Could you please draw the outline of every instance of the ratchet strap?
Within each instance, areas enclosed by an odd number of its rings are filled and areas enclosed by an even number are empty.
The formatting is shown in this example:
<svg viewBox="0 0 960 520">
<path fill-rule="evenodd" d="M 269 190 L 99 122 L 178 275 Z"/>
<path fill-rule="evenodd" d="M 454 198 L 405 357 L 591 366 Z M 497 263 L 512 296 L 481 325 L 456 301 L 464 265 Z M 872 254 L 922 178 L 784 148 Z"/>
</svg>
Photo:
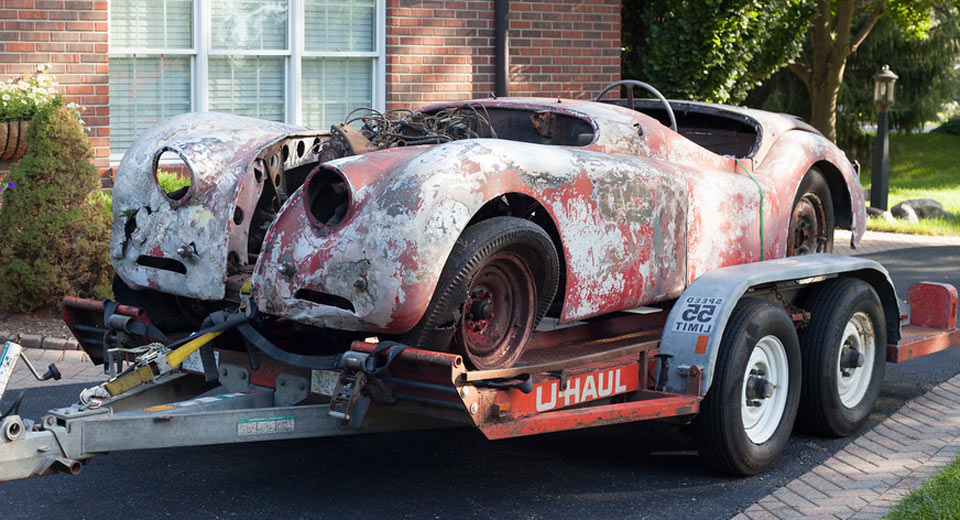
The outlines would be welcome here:
<svg viewBox="0 0 960 520">
<path fill-rule="evenodd" d="M 126 319 L 123 325 L 123 331 L 127 333 L 144 337 L 165 343 L 170 340 L 156 327 L 151 323 L 138 321 L 132 317 L 120 315 Z M 113 329 L 110 320 L 111 316 L 115 315 L 116 309 L 119 307 L 120 303 L 108 300 L 103 300 L 103 324 L 109 330 Z"/>
</svg>

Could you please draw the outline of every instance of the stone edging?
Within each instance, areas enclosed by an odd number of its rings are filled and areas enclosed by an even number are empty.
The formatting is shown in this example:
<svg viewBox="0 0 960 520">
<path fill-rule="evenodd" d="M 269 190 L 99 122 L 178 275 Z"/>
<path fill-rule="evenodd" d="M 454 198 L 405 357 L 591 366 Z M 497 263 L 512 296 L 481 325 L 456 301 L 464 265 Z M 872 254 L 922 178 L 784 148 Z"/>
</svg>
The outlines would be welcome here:
<svg viewBox="0 0 960 520">
<path fill-rule="evenodd" d="M 12 341 L 17 343 L 26 348 L 36 349 L 65 350 L 71 351 L 76 350 L 82 350 L 78 341 L 74 338 L 65 338 L 53 336 L 43 336 L 35 334 L 23 334 L 0 330 L 0 341 Z"/>
</svg>

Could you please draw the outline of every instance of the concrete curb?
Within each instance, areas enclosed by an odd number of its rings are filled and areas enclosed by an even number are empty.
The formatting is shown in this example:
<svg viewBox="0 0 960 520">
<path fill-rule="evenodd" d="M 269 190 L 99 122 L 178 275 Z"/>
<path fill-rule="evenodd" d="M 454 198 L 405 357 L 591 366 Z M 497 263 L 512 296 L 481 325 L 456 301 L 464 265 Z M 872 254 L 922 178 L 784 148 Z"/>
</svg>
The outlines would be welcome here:
<svg viewBox="0 0 960 520">
<path fill-rule="evenodd" d="M 736 516 L 735 520 L 785 519 L 802 518 L 879 519 L 897 504 L 904 495 L 952 461 L 960 452 L 960 374 L 909 402 L 868 432 L 861 435 L 821 465 L 780 488 Z"/>
<path fill-rule="evenodd" d="M 35 334 L 24 334 L 0 330 L 0 341 L 13 341 L 28 349 L 41 349 L 71 351 L 82 351 L 79 342 L 74 338 L 65 338 L 53 336 L 43 336 Z"/>
</svg>

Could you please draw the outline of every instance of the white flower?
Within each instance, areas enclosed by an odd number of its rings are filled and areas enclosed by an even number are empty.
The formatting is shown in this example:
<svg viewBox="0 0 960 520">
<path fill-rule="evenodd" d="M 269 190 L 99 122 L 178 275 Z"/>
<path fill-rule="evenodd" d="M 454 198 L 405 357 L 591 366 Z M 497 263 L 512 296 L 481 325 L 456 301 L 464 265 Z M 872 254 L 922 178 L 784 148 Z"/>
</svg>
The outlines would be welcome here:
<svg viewBox="0 0 960 520">
<path fill-rule="evenodd" d="M 11 95 L 4 93 L 1 98 L 2 98 L 2 100 L 6 101 L 10 100 Z"/>
</svg>

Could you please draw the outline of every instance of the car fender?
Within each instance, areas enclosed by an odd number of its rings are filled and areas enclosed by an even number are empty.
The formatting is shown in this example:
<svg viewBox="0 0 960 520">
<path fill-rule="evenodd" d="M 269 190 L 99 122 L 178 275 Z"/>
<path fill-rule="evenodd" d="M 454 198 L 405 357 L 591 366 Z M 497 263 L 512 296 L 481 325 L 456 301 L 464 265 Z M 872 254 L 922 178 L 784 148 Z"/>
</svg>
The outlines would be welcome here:
<svg viewBox="0 0 960 520">
<path fill-rule="evenodd" d="M 152 288 L 171 294 L 206 300 L 218 300 L 224 297 L 228 255 L 233 251 L 241 260 L 247 257 L 247 228 L 263 186 L 254 179 L 252 166 L 257 157 L 268 156 L 274 163 L 281 162 L 280 144 L 285 138 L 298 137 L 312 141 L 318 133 L 290 125 L 219 113 L 191 113 L 177 116 L 159 123 L 142 134 L 127 151 L 117 169 L 113 192 L 113 225 L 110 251 L 114 269 L 125 283 L 135 289 Z M 167 197 L 157 185 L 155 175 L 160 156 L 167 151 L 177 154 L 189 170 L 191 182 L 188 192 L 177 201 Z M 161 259 L 173 268 L 167 269 L 142 265 L 141 257 Z M 242 205 L 243 225 L 234 225 L 235 208 Z M 272 170 L 282 168 L 281 163 L 263 167 Z M 185 246 L 189 255 L 177 252 Z"/>
<path fill-rule="evenodd" d="M 354 201 L 347 217 L 333 230 L 320 230 L 305 213 L 303 188 L 290 199 L 271 226 L 253 277 L 253 296 L 259 310 L 317 326 L 398 334 L 416 325 L 425 310 L 444 265 L 458 237 L 482 206 L 502 194 L 519 193 L 535 199 L 546 211 L 560 232 L 567 277 L 563 319 L 575 319 L 638 305 L 643 296 L 660 300 L 676 297 L 683 288 L 684 222 L 686 211 L 686 185 L 677 167 L 589 150 L 488 139 L 473 139 L 437 145 L 391 149 L 333 161 L 323 166 L 340 171 L 349 182 Z M 303 288 L 350 300 L 353 309 L 322 304 L 295 296 Z M 641 267 L 630 270 L 625 265 L 635 257 L 630 247 L 642 252 Z M 647 183 L 656 183 L 657 190 L 646 189 Z M 675 279 L 657 278 L 666 272 Z"/>
<path fill-rule="evenodd" d="M 763 177 L 772 179 L 771 188 L 780 190 L 777 198 L 781 202 L 777 218 L 784 222 L 777 227 L 787 230 L 794 197 L 805 174 L 812 168 L 828 162 L 836 171 L 823 171 L 835 197 L 837 192 L 845 191 L 846 203 L 849 204 L 851 216 L 850 222 L 844 223 L 838 220 L 838 226 L 852 230 L 851 243 L 855 246 L 860 240 L 865 230 L 866 217 L 863 192 L 859 180 L 859 171 L 840 149 L 817 132 L 801 129 L 795 129 L 780 134 L 764 159 L 757 164 L 757 172 Z M 787 240 L 782 240 L 778 247 L 783 249 L 776 252 L 780 257 L 785 253 Z M 837 178 L 837 172 L 842 180 L 842 191 Z"/>
<path fill-rule="evenodd" d="M 871 284 L 879 295 L 886 316 L 888 344 L 895 345 L 900 339 L 900 313 L 895 289 L 887 271 L 881 264 L 869 259 L 829 254 L 815 254 L 726 267 L 711 271 L 697 278 L 683 293 L 669 312 L 659 347 L 659 353 L 671 356 L 670 364 L 673 371 L 667 375 L 666 391 L 685 394 L 687 387 L 686 375 L 690 367 L 697 366 L 702 374 L 700 395 L 705 395 L 710 388 L 721 342 L 726 323 L 740 299 L 752 288 L 765 284 L 789 281 L 799 281 L 805 283 L 818 283 L 817 277 L 845 276 L 859 278 Z"/>
</svg>

